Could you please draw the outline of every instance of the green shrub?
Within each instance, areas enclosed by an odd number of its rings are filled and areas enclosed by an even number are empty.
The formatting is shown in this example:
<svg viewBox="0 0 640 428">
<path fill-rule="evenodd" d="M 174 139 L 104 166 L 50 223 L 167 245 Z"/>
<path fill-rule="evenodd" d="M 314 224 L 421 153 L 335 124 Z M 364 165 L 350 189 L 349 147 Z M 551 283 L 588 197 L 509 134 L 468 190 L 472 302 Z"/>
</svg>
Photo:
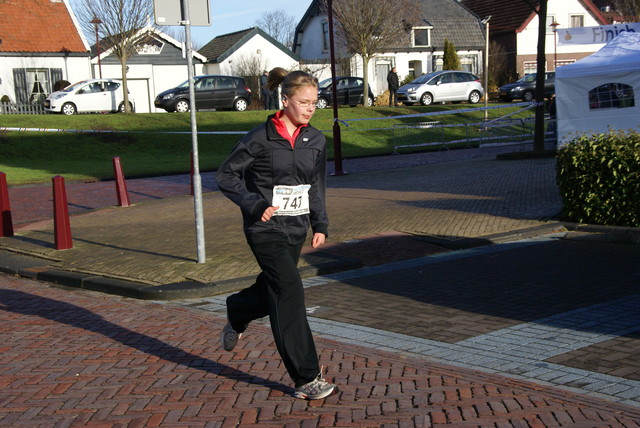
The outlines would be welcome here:
<svg viewBox="0 0 640 428">
<path fill-rule="evenodd" d="M 606 134 L 586 135 L 573 140 L 558 151 L 557 160 L 557 180 L 563 202 L 563 216 L 565 220 L 581 223 L 620 226 L 640 227 L 640 134 L 634 131 L 611 132 Z"/>
</svg>

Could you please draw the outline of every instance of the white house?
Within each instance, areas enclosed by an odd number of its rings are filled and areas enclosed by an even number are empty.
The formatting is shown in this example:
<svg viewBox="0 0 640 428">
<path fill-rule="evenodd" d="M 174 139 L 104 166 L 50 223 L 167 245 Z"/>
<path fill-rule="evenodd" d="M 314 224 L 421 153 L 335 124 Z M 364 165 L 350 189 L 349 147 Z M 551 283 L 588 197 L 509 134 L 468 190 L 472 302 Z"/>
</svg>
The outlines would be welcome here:
<svg viewBox="0 0 640 428">
<path fill-rule="evenodd" d="M 198 51 L 207 58 L 205 69 L 206 74 L 215 74 L 243 76 L 248 71 L 254 71 L 259 75 L 265 70 L 269 70 L 275 67 L 282 67 L 286 69 L 296 68 L 299 61 L 298 57 L 290 50 L 259 28 L 254 27 L 247 29 L 219 36 L 213 39 Z"/>
<path fill-rule="evenodd" d="M 90 74 L 90 60 L 89 45 L 85 39 L 67 0 L 32 0 L 28 2 L 22 1 L 0 2 L 0 97 L 5 97 L 11 102 L 23 104 L 28 103 L 40 103 L 56 88 L 56 83 L 66 81 L 73 83 L 87 78 Z"/>
<path fill-rule="evenodd" d="M 188 70 L 184 44 L 171 37 L 151 25 L 139 30 L 135 37 L 141 39 L 136 48 L 136 53 L 127 59 L 127 82 L 129 91 L 136 104 L 136 112 L 140 113 L 157 112 L 164 112 L 164 110 L 155 108 L 153 101 L 157 94 L 167 89 L 173 88 L 188 79 Z M 112 49 L 101 50 L 98 57 L 95 44 L 91 49 L 95 54 L 92 59 L 92 74 L 94 78 L 102 77 L 107 78 L 122 79 L 122 70 L 120 62 L 113 54 Z M 194 75 L 203 74 L 206 58 L 198 52 L 193 52 L 193 59 Z"/>
<path fill-rule="evenodd" d="M 374 94 L 379 95 L 387 89 L 386 77 L 390 69 L 395 66 L 401 79 L 407 76 L 415 77 L 434 71 L 441 70 L 443 65 L 444 43 L 445 38 L 452 42 L 456 49 L 463 69 L 477 74 L 481 72 L 484 47 L 484 28 L 478 17 L 454 0 L 415 0 L 419 7 L 421 22 L 407 32 L 406 44 L 377 55 L 369 63 L 369 84 Z M 328 18 L 320 0 L 313 0 L 297 27 L 293 49 L 307 67 L 323 68 L 321 78 L 331 76 L 327 65 L 330 59 Z M 362 61 L 359 55 L 350 56 L 349 70 L 344 70 L 338 74 L 347 73 L 353 76 L 363 76 Z"/>
<path fill-rule="evenodd" d="M 489 29 L 490 39 L 502 46 L 507 57 L 507 68 L 508 74 L 520 76 L 536 72 L 536 66 L 539 22 L 538 15 L 528 4 L 532 4 L 537 8 L 540 2 L 535 0 L 529 2 L 508 0 L 461 0 L 461 3 L 481 18 L 489 17 Z M 546 34 L 545 44 L 546 52 L 546 71 L 554 71 L 557 66 L 569 64 L 594 52 L 601 48 L 604 44 L 566 45 L 558 44 L 556 29 L 597 26 L 608 24 L 607 20 L 591 0 L 548 0 L 547 5 Z"/>
</svg>

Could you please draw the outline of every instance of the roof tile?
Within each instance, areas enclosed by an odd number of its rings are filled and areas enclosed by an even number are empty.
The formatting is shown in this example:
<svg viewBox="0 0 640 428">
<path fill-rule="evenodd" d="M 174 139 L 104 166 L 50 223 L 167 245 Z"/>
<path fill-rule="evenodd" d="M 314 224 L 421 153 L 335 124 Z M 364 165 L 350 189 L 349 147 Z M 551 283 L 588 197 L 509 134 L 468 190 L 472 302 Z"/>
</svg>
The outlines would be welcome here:
<svg viewBox="0 0 640 428">
<path fill-rule="evenodd" d="M 0 52 L 88 52 L 71 17 L 66 2 L 47 0 L 8 0 L 0 3 Z"/>
</svg>

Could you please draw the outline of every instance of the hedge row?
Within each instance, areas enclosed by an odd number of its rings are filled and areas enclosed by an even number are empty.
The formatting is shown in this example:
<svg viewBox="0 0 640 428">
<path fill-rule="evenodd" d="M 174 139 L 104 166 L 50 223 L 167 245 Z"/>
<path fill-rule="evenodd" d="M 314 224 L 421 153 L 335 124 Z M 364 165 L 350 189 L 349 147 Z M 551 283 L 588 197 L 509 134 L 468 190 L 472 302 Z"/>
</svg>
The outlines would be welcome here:
<svg viewBox="0 0 640 428">
<path fill-rule="evenodd" d="M 618 226 L 640 227 L 640 134 L 633 131 L 620 131 L 594 135 L 586 135 L 574 140 L 560 149 L 557 156 L 557 180 L 563 201 L 563 218 L 572 222 Z"/>
</svg>

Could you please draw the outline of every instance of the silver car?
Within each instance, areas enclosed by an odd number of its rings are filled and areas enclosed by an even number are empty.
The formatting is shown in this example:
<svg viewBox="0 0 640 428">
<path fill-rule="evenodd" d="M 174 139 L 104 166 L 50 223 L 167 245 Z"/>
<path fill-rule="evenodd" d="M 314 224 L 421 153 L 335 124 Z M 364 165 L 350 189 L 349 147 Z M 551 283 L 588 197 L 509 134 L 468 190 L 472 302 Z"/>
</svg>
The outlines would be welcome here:
<svg viewBox="0 0 640 428">
<path fill-rule="evenodd" d="M 472 73 L 463 71 L 457 71 L 446 70 L 435 72 L 420 76 L 411 82 L 399 88 L 398 93 L 398 100 L 407 105 L 412 105 L 419 102 L 423 105 L 429 105 L 435 102 L 454 101 L 467 101 L 473 104 L 478 103 L 482 97 L 484 92 L 480 79 Z"/>
</svg>

